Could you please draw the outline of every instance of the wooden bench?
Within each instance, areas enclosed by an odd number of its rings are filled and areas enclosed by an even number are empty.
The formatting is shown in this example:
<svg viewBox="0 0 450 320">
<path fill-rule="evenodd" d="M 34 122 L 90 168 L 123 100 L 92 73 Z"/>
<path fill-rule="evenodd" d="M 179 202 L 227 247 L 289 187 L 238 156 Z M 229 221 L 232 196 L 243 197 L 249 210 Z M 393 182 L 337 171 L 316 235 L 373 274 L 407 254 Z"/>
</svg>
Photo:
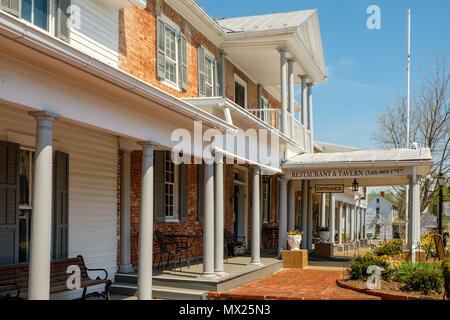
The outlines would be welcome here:
<svg viewBox="0 0 450 320">
<path fill-rule="evenodd" d="M 104 269 L 88 269 L 85 264 L 84 260 L 82 256 L 78 256 L 75 258 L 64 259 L 51 261 L 50 282 L 50 294 L 55 294 L 75 290 L 68 288 L 67 283 L 68 279 L 74 272 L 67 273 L 68 267 L 76 265 L 80 268 L 80 289 L 83 289 L 82 297 L 78 299 L 85 299 L 89 297 L 102 297 L 109 301 L 109 289 L 111 282 L 108 278 L 108 272 Z M 13 265 L 0 266 L 0 299 L 26 299 L 28 294 L 29 264 L 17 264 Z M 105 289 L 104 293 L 94 292 L 87 294 L 87 288 L 94 286 L 101 285 L 105 283 Z M 105 274 L 104 278 L 91 279 L 88 274 L 88 271 L 101 272 Z"/>
</svg>

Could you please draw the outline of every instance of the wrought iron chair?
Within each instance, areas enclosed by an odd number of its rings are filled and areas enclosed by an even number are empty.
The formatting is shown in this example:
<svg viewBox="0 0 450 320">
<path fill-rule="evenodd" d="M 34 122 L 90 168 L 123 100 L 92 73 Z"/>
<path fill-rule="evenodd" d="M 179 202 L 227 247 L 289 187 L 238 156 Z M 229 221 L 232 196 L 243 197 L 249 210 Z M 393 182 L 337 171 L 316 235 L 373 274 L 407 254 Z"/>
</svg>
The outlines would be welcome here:
<svg viewBox="0 0 450 320">
<path fill-rule="evenodd" d="M 166 269 L 168 266 L 170 261 L 175 258 L 177 250 L 177 245 L 176 241 L 173 240 L 168 237 L 158 230 L 155 230 L 155 234 L 159 248 L 159 252 L 160 253 L 156 253 L 157 256 L 159 254 L 159 261 L 158 268 L 161 272 L 162 268 L 161 267 L 163 257 L 166 253 L 167 254 L 166 265 Z M 176 260 L 175 263 L 176 265 Z"/>
</svg>

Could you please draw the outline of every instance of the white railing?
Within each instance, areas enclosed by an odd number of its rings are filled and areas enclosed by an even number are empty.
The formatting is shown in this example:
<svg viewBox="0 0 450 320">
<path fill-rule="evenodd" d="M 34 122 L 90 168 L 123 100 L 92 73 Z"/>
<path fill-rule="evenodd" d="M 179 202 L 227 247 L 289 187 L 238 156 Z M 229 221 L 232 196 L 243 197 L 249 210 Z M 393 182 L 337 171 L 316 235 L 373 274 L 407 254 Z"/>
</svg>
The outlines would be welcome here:
<svg viewBox="0 0 450 320">
<path fill-rule="evenodd" d="M 301 147 L 307 152 L 312 152 L 311 132 L 300 123 L 295 117 L 295 116 L 287 112 L 287 135 L 293 140 Z M 281 131 L 281 109 L 246 109 L 248 111 L 274 128 Z"/>
</svg>

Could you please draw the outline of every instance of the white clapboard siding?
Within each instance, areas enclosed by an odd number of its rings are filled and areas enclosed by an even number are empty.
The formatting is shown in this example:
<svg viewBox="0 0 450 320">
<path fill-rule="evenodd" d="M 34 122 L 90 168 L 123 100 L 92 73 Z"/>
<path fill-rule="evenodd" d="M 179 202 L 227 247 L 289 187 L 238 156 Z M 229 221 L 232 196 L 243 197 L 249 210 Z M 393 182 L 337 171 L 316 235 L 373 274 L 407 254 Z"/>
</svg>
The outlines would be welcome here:
<svg viewBox="0 0 450 320">
<path fill-rule="evenodd" d="M 81 17 L 80 18 L 80 29 L 70 27 L 70 41 L 71 45 L 80 50 L 107 64 L 118 67 L 119 35 L 119 9 L 107 1 L 77 0 L 72 0 L 72 5 L 80 8 Z"/>
<path fill-rule="evenodd" d="M 54 149 L 70 154 L 69 157 L 69 258 L 82 254 L 89 268 L 105 268 L 109 274 L 109 279 L 113 279 L 116 271 L 117 251 L 117 177 L 118 155 L 118 138 L 112 135 L 66 122 L 58 119 L 54 124 Z M 26 111 L 0 104 L 0 140 L 7 140 L 12 137 L 19 143 L 24 142 L 35 136 L 35 120 L 27 115 Z M 81 292 L 72 292 L 53 296 L 52 299 L 63 299 L 79 297 Z M 99 273 L 90 275 L 95 278 Z"/>
</svg>

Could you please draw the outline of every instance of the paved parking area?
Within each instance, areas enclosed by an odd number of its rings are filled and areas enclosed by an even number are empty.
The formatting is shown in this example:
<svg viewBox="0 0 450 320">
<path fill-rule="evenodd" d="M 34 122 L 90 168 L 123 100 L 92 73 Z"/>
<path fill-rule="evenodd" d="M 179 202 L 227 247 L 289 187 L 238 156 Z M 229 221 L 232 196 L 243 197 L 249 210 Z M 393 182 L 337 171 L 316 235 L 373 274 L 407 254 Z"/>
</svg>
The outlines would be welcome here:
<svg viewBox="0 0 450 320">
<path fill-rule="evenodd" d="M 336 279 L 342 279 L 343 271 L 331 270 L 327 270 L 320 268 L 308 268 L 303 270 L 293 269 L 284 269 L 279 272 L 269 276 L 230 290 L 219 292 L 213 292 L 209 294 L 210 298 L 215 299 L 250 300 L 353 300 L 381 300 L 377 297 L 363 294 L 346 289 L 341 288 L 336 285 Z"/>
</svg>

